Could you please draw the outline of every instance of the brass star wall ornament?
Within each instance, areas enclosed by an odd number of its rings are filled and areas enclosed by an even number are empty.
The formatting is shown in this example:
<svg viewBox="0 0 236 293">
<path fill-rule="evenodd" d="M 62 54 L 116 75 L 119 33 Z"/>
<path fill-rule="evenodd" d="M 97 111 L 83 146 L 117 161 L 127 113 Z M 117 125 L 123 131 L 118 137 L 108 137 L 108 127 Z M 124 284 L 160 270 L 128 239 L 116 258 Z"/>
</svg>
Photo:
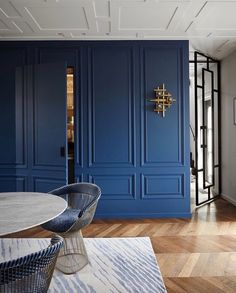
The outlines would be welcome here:
<svg viewBox="0 0 236 293">
<path fill-rule="evenodd" d="M 165 87 L 165 86 L 164 82 L 162 85 L 157 87 L 158 88 L 154 88 L 155 98 L 153 99 L 149 99 L 150 102 L 154 102 L 155 104 L 155 106 L 154 111 L 158 113 L 159 114 L 161 113 L 163 118 L 165 115 L 166 109 L 170 107 L 174 101 L 176 101 L 172 96 L 167 90 Z"/>
</svg>

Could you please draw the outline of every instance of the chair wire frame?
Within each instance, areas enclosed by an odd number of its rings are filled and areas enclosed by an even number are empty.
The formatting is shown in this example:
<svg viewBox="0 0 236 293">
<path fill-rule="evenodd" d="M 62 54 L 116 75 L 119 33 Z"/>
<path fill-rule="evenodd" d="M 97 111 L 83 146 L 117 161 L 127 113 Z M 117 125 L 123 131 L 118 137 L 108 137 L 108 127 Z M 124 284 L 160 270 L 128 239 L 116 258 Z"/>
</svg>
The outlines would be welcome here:
<svg viewBox="0 0 236 293">
<path fill-rule="evenodd" d="M 67 231 L 63 232 L 55 232 L 64 238 L 65 245 L 61 250 L 59 254 L 56 266 L 57 269 L 66 274 L 71 274 L 75 273 L 80 270 L 89 263 L 89 261 L 82 234 L 81 229 L 86 226 L 90 224 L 93 219 L 96 209 L 98 201 L 101 195 L 101 189 L 95 184 L 83 182 L 79 183 L 70 184 L 54 190 L 49 193 L 60 196 L 66 196 L 68 200 L 68 204 L 69 208 L 78 209 L 78 218 L 75 222 Z"/>
<path fill-rule="evenodd" d="M 45 293 L 48 291 L 55 266 L 58 255 L 60 250 L 63 246 L 64 243 L 63 238 L 56 234 L 51 240 L 51 244 L 46 248 L 42 250 L 25 256 L 17 259 L 7 261 L 7 262 L 0 263 L 0 293 Z"/>
</svg>

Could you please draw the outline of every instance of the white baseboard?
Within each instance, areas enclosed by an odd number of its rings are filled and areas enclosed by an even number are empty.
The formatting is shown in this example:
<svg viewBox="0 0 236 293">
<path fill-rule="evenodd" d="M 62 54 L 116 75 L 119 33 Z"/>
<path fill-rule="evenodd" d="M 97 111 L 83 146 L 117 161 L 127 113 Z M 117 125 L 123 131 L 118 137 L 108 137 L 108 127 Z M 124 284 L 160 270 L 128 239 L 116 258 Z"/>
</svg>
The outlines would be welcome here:
<svg viewBox="0 0 236 293">
<path fill-rule="evenodd" d="M 221 197 L 232 204 L 236 206 L 236 199 L 233 199 L 229 196 L 224 194 L 221 194 Z"/>
</svg>

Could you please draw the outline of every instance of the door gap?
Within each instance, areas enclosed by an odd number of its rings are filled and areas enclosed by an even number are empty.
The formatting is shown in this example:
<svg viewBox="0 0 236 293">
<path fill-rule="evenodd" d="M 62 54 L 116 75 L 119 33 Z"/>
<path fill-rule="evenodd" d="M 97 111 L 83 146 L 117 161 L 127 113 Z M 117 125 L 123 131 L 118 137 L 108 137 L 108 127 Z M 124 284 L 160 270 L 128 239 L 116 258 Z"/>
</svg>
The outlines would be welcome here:
<svg viewBox="0 0 236 293">
<path fill-rule="evenodd" d="M 67 149 L 68 155 L 67 153 L 68 163 L 68 183 L 74 183 L 75 176 L 74 175 L 74 136 L 75 132 L 74 125 L 75 118 L 74 120 L 75 115 L 74 110 L 74 68 L 72 67 L 68 67 L 67 70 Z"/>
</svg>

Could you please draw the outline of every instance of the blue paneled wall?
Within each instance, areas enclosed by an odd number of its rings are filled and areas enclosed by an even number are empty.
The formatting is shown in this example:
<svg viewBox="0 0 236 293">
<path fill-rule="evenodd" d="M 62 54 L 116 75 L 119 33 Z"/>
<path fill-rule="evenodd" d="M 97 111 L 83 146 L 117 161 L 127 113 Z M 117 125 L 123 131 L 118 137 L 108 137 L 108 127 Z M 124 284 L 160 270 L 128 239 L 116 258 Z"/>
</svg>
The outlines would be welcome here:
<svg viewBox="0 0 236 293">
<path fill-rule="evenodd" d="M 48 154 L 47 141 L 50 132 L 37 114 L 40 109 L 40 116 L 48 112 L 47 105 L 55 105 L 55 110 L 52 114 L 53 123 L 57 126 L 58 112 L 64 103 L 57 102 L 56 93 L 40 103 L 35 92 L 35 74 L 27 69 L 38 64 L 58 63 L 74 67 L 75 75 L 75 125 L 76 129 L 75 142 L 75 173 L 77 181 L 89 181 L 98 184 L 102 189 L 102 197 L 97 210 L 97 217 L 190 217 L 189 143 L 188 90 L 188 41 L 127 41 L 98 42 L 0 42 L 0 62 L 4 78 L 0 78 L 1 94 L 0 104 L 3 111 L 1 117 L 0 190 L 48 191 L 66 182 L 65 170 L 67 166 L 62 167 L 62 158 Z M 153 97 L 153 89 L 163 83 L 176 100 L 163 118 L 153 111 L 153 104 L 147 100 Z M 43 143 L 39 143 L 35 150 L 35 137 L 40 134 L 43 138 Z M 50 139 L 51 151 L 55 140 L 55 149 L 60 147 L 56 139 Z M 48 158 L 48 162 L 43 162 L 44 167 L 35 166 L 34 162 L 41 161 Z M 60 71 L 54 79 L 63 82 L 63 77 L 59 77 Z M 45 86 L 44 91 L 50 88 L 49 84 Z M 35 100 L 40 104 L 35 108 Z"/>
</svg>

